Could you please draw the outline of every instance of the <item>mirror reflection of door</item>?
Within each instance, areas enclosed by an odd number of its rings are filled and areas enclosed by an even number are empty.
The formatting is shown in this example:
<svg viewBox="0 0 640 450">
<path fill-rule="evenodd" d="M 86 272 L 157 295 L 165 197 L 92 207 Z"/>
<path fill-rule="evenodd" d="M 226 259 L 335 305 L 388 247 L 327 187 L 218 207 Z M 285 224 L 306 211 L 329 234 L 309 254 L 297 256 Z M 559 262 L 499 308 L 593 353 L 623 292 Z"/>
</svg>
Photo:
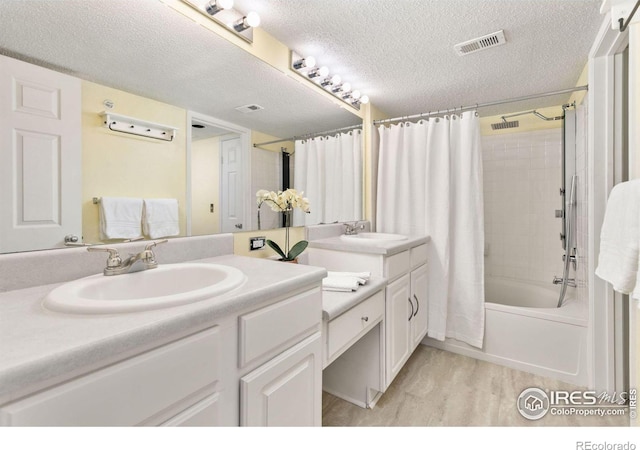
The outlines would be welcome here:
<svg viewBox="0 0 640 450">
<path fill-rule="evenodd" d="M 190 163 L 190 203 L 191 235 L 205 235 L 223 232 L 232 232 L 241 230 L 236 225 L 243 224 L 247 201 L 243 186 L 246 182 L 244 172 L 247 149 L 243 148 L 246 139 L 243 139 L 243 132 L 232 129 L 216 119 L 194 114 L 191 120 Z"/>
<path fill-rule="evenodd" d="M 220 200 L 221 202 L 221 231 L 224 233 L 238 231 L 243 229 L 244 217 L 242 205 L 242 201 L 244 194 L 243 182 L 244 176 L 243 172 L 241 140 L 239 136 L 230 136 L 222 139 L 220 144 L 221 168 Z"/>
</svg>

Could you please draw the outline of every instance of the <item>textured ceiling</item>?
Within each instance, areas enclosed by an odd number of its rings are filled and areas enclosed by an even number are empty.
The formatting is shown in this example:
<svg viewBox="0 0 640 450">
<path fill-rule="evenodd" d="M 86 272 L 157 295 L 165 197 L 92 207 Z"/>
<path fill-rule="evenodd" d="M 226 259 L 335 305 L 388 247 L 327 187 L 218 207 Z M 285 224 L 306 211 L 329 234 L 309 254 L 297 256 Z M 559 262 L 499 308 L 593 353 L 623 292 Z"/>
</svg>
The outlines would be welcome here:
<svg viewBox="0 0 640 450">
<path fill-rule="evenodd" d="M 0 0 L 0 53 L 64 72 L 91 81 L 168 103 L 280 137 L 287 137 L 360 123 L 360 119 L 309 89 L 302 83 L 288 77 L 157 0 Z M 246 114 L 236 111 L 236 107 L 253 103 L 263 106 L 264 110 Z"/>
<path fill-rule="evenodd" d="M 587 61 L 588 52 L 602 21 L 599 11 L 601 0 L 325 0 L 235 0 L 236 8 L 243 11 L 254 10 L 260 14 L 264 29 L 292 49 L 302 54 L 315 56 L 319 64 L 328 66 L 358 89 L 370 96 L 372 103 L 387 114 L 398 116 L 523 96 L 574 87 Z M 505 32 L 508 44 L 461 57 L 454 52 L 454 44 L 500 30 Z M 568 99 L 568 95 L 531 102 L 484 109 L 480 113 L 488 115 L 559 104 Z"/>
<path fill-rule="evenodd" d="M 310 53 L 372 99 L 372 103 L 391 117 L 540 93 L 574 86 L 587 60 L 588 51 L 602 19 L 598 11 L 601 0 L 327 0 L 235 0 L 237 10 L 255 10 L 261 15 L 263 28 L 293 50 L 305 55 Z M 37 63 L 95 82 L 176 105 L 284 138 L 358 123 L 357 118 L 295 80 L 288 77 L 156 0 L 1 0 L 0 5 L 0 53 Z M 461 57 L 454 54 L 453 44 L 503 29 L 508 42 L 503 46 Z M 482 110 L 483 116 L 560 104 L 568 99 L 567 95 Z M 266 109 L 246 115 L 233 108 L 254 102 Z"/>
</svg>

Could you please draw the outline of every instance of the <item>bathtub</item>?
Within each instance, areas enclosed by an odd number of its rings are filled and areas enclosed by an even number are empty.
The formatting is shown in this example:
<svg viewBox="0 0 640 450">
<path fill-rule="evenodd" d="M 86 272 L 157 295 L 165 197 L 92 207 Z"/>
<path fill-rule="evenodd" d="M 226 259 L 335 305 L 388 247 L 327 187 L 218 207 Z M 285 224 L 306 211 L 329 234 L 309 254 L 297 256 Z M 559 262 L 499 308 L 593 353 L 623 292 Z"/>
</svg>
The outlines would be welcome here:
<svg viewBox="0 0 640 450">
<path fill-rule="evenodd" d="M 479 349 L 448 337 L 444 342 L 425 337 L 423 344 L 532 373 L 556 379 L 580 386 L 587 386 L 587 311 L 585 306 L 578 303 L 574 296 L 575 289 L 569 288 L 562 308 L 557 308 L 559 290 L 557 286 L 524 282 L 510 279 L 496 278 L 488 278 L 485 284 L 485 335 L 483 348 Z"/>
</svg>

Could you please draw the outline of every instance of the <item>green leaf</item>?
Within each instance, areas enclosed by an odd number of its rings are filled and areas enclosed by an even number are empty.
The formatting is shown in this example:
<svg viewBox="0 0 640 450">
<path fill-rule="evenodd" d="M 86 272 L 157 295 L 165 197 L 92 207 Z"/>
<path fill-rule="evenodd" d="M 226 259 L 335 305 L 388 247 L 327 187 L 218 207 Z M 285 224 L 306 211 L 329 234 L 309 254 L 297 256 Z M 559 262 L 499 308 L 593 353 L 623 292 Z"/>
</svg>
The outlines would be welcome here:
<svg viewBox="0 0 640 450">
<path fill-rule="evenodd" d="M 287 256 L 286 260 L 291 261 L 296 259 L 307 247 L 308 246 L 308 242 L 303 240 L 295 244 L 291 249 L 288 255 Z"/>
<path fill-rule="evenodd" d="M 286 260 L 286 256 L 279 246 L 278 244 L 271 240 L 266 240 L 267 245 L 268 245 L 277 253 L 281 256 L 281 258 Z"/>
</svg>

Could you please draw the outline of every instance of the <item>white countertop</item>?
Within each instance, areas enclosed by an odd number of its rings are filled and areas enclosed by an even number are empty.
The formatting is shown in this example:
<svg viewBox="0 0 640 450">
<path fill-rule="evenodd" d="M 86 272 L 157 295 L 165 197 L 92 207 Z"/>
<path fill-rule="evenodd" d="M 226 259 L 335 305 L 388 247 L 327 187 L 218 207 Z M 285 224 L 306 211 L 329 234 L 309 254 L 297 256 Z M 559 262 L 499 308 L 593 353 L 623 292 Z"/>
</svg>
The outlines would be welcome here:
<svg viewBox="0 0 640 450">
<path fill-rule="evenodd" d="M 0 404 L 60 382 L 69 377 L 76 376 L 123 358 L 128 357 L 215 324 L 217 320 L 250 307 L 268 303 L 269 298 L 276 298 L 321 281 L 327 274 L 323 268 L 230 255 L 201 259 L 196 262 L 223 264 L 241 269 L 249 278 L 242 286 L 217 298 L 174 307 L 134 313 L 83 315 L 57 313 L 46 310 L 41 305 L 43 297 L 51 290 L 63 283 L 51 284 L 0 293 Z"/>
<path fill-rule="evenodd" d="M 346 239 L 341 236 L 336 236 L 328 238 L 315 240 L 309 242 L 309 247 L 330 250 L 360 253 L 377 254 L 390 256 L 425 243 L 429 242 L 430 236 L 408 236 L 407 240 L 393 241 L 383 241 L 383 240 L 372 242 L 370 240 Z"/>
<path fill-rule="evenodd" d="M 329 321 L 334 319 L 379 291 L 385 288 L 387 279 L 378 277 L 371 277 L 364 286 L 360 286 L 355 292 L 345 292 L 323 291 L 323 298 L 322 302 L 323 314 L 323 320 Z"/>
</svg>

